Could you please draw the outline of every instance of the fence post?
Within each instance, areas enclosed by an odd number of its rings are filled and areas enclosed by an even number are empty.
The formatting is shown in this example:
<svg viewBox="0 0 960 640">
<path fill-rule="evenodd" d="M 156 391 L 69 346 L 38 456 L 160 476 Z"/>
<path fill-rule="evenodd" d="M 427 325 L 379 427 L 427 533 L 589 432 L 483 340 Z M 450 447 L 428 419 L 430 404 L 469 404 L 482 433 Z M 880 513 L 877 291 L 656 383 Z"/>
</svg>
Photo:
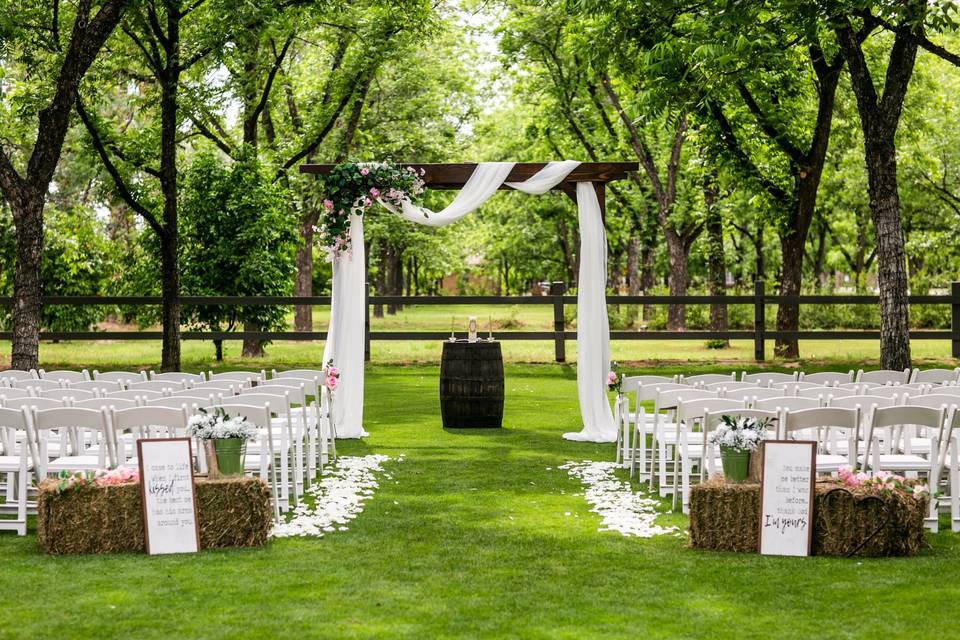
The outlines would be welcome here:
<svg viewBox="0 0 960 640">
<path fill-rule="evenodd" d="M 951 308 L 952 358 L 960 358 L 960 282 L 953 282 L 951 288 Z"/>
<path fill-rule="evenodd" d="M 370 335 L 370 315 L 369 292 L 370 288 L 369 283 L 365 282 L 365 290 L 364 311 L 365 315 L 364 324 L 364 358 L 365 362 L 369 362 L 371 360 Z"/>
<path fill-rule="evenodd" d="M 559 363 L 565 362 L 565 342 L 564 335 L 565 327 L 563 297 L 565 290 L 565 283 L 562 281 L 553 281 L 550 286 L 550 294 L 553 298 L 554 324 L 555 360 Z"/>
<path fill-rule="evenodd" d="M 765 308 L 764 303 L 765 285 L 763 280 L 756 280 L 754 288 L 754 348 L 756 361 L 765 361 Z"/>
</svg>

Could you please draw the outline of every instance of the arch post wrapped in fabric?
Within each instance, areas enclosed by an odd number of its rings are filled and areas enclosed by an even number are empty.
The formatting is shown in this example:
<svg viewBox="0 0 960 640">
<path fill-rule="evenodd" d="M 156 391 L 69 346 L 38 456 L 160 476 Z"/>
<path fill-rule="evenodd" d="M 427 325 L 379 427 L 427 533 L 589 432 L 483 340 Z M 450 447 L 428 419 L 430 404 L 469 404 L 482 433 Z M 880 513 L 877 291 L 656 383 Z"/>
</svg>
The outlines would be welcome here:
<svg viewBox="0 0 960 640">
<path fill-rule="evenodd" d="M 594 442 L 614 442 L 618 433 L 607 398 L 605 382 L 610 363 L 609 350 L 609 327 L 606 306 L 606 241 L 603 219 L 604 183 L 626 177 L 627 172 L 639 169 L 637 163 L 583 163 L 567 160 L 547 163 L 528 163 L 496 162 L 473 164 L 405 164 L 422 176 L 425 186 L 444 189 L 462 188 L 449 206 L 438 212 L 429 211 L 405 199 L 398 204 L 377 199 L 385 208 L 411 222 L 432 226 L 444 226 L 457 221 L 475 210 L 500 189 L 512 189 L 537 196 L 557 188 L 577 201 L 581 242 L 577 298 L 578 323 L 577 342 L 577 380 L 582 430 L 564 435 L 567 439 Z M 366 263 L 363 246 L 363 218 L 353 211 L 350 215 L 349 236 L 352 251 L 332 254 L 333 275 L 330 323 L 322 361 L 334 360 L 345 375 L 338 388 L 333 417 L 338 437 L 357 438 L 366 435 L 363 426 L 363 372 Z M 302 165 L 301 172 L 325 175 L 334 170 L 335 165 Z"/>
</svg>

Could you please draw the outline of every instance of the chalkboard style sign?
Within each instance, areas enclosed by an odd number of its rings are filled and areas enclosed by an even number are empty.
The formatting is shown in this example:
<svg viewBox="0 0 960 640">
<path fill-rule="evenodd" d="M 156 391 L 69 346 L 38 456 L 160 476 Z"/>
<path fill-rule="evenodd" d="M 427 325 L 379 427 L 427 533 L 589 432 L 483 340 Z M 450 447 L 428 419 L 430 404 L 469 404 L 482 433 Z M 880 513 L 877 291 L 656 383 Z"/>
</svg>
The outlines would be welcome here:
<svg viewBox="0 0 960 640">
<path fill-rule="evenodd" d="M 149 555 L 198 552 L 199 548 L 199 532 L 196 512 L 195 493 L 190 438 L 171 438 L 167 439 L 141 439 L 137 441 L 142 504 L 144 513 L 145 547 Z"/>
<path fill-rule="evenodd" d="M 764 441 L 763 446 L 762 480 L 760 494 L 760 553 L 767 555 L 806 556 L 810 555 L 813 531 L 813 499 L 816 474 L 816 443 L 808 441 Z"/>
</svg>

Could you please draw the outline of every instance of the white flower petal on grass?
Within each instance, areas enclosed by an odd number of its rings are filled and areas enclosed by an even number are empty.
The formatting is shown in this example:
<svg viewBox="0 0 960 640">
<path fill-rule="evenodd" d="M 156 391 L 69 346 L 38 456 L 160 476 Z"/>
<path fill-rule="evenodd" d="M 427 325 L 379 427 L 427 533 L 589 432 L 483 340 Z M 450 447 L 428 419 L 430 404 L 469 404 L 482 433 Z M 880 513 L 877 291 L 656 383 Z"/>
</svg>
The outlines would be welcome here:
<svg viewBox="0 0 960 640">
<path fill-rule="evenodd" d="M 290 520 L 275 527 L 271 533 L 273 537 L 306 536 L 323 537 L 323 532 L 346 531 L 346 524 L 362 512 L 365 501 L 372 497 L 379 486 L 375 475 L 383 473 L 382 464 L 391 459 L 385 455 L 369 455 L 361 457 L 343 456 L 338 458 L 336 466 L 325 473 L 318 482 L 308 489 L 307 493 L 312 500 L 312 504 L 304 503 L 295 508 Z"/>
<path fill-rule="evenodd" d="M 679 532 L 678 527 L 665 527 L 656 524 L 658 501 L 633 491 L 629 484 L 618 479 L 614 472 L 618 465 L 613 462 L 586 461 L 578 462 L 571 461 L 557 468 L 566 469 L 570 476 L 579 480 L 585 486 L 584 497 L 591 506 L 590 511 L 600 515 L 602 527 L 598 531 L 617 531 L 623 535 L 646 538 Z"/>
</svg>

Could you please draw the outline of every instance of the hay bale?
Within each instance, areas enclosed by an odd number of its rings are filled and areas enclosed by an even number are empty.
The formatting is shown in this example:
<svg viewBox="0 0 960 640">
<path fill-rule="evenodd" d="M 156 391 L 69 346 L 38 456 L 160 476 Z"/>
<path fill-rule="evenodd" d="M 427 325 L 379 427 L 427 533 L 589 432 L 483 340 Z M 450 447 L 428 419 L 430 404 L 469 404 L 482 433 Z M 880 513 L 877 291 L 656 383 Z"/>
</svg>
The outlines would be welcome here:
<svg viewBox="0 0 960 640">
<path fill-rule="evenodd" d="M 139 482 L 102 487 L 86 486 L 74 488 L 62 493 L 56 493 L 56 481 L 46 481 L 40 484 L 37 507 L 38 542 L 43 551 L 53 554 L 144 552 L 144 528 Z M 195 488 L 201 549 L 260 546 L 265 544 L 273 524 L 268 487 L 259 479 L 246 477 L 212 480 L 197 478 Z"/>
<path fill-rule="evenodd" d="M 860 488 L 850 488 L 833 479 L 822 479 L 815 486 L 812 553 L 817 555 L 879 557 L 914 555 L 926 545 L 926 533 L 923 525 L 928 506 L 928 498 L 918 499 L 895 492 L 875 494 Z M 727 484 L 719 476 L 690 489 L 690 545 L 695 548 L 743 552 L 757 552 L 759 547 L 760 489 L 759 484 Z"/>
</svg>

